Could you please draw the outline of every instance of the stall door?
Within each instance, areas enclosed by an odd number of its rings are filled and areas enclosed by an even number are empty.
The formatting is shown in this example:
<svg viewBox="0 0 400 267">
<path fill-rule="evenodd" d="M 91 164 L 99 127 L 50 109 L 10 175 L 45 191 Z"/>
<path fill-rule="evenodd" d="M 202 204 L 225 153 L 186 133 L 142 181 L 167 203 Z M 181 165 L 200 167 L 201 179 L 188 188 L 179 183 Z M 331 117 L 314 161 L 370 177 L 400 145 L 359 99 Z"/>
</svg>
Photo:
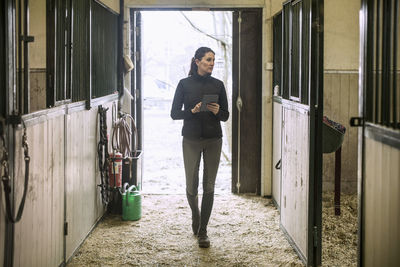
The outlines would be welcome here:
<svg viewBox="0 0 400 267">
<path fill-rule="evenodd" d="M 305 264 L 309 266 L 317 266 L 321 264 L 321 219 L 322 161 L 321 140 L 323 85 L 323 38 L 323 5 L 321 0 L 297 0 L 284 2 L 282 16 L 282 27 L 283 31 L 282 42 L 282 125 L 281 197 L 280 201 L 281 219 L 281 227 Z"/>
<path fill-rule="evenodd" d="M 141 12 L 134 9 L 130 9 L 131 35 L 130 33 L 131 43 L 131 52 L 130 56 L 133 62 L 134 68 L 130 73 L 131 77 L 131 94 L 133 97 L 133 101 L 131 101 L 131 112 L 132 116 L 135 120 L 138 133 L 137 140 L 135 140 L 135 136 L 132 134 L 132 144 L 135 144 L 136 141 L 138 150 L 143 150 L 143 106 L 142 71 L 142 63 L 140 53 L 141 55 L 142 43 L 142 31 L 141 24 L 142 26 Z"/>
<path fill-rule="evenodd" d="M 273 89 L 274 93 L 273 100 L 273 135 L 272 139 L 273 145 L 273 151 L 272 160 L 273 164 L 272 179 L 272 196 L 273 200 L 278 208 L 280 210 L 281 186 L 281 153 L 282 131 L 282 99 L 279 92 L 281 87 L 282 46 L 282 12 L 274 16 L 273 23 L 273 67 L 274 65 L 273 74 Z"/>
<path fill-rule="evenodd" d="M 261 184 L 261 85 L 262 79 L 261 75 L 262 63 L 262 9 L 247 9 L 240 11 L 235 11 L 233 15 L 233 68 L 232 125 L 232 192 L 237 193 L 251 193 L 260 194 Z"/>
<path fill-rule="evenodd" d="M 360 102 L 360 110 L 361 118 L 352 118 L 351 122 L 352 126 L 364 126 L 359 130 L 360 141 L 359 158 L 363 158 L 359 165 L 359 170 L 363 170 L 359 180 L 359 198 L 360 202 L 359 217 L 360 226 L 359 237 L 359 266 L 399 266 L 400 260 L 400 162 L 400 42 L 399 1 L 395 0 L 363 0 L 360 16 L 361 20 L 361 45 Z"/>
</svg>

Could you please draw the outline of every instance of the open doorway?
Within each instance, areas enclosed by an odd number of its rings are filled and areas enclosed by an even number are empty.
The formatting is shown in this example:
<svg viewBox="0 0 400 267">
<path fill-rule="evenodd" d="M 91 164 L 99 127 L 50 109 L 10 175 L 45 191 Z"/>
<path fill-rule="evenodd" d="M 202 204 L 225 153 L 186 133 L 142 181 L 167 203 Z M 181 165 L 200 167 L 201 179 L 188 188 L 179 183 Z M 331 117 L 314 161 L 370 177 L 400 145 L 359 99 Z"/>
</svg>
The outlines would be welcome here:
<svg viewBox="0 0 400 267">
<path fill-rule="evenodd" d="M 173 121 L 170 117 L 170 112 L 172 101 L 176 87 L 180 79 L 187 77 L 190 65 L 190 61 L 196 49 L 201 46 L 208 46 L 216 52 L 216 60 L 212 75 L 224 82 L 228 97 L 230 112 L 232 107 L 232 12 L 226 11 L 141 11 L 141 56 L 142 72 L 141 70 L 143 109 L 143 148 L 144 152 L 143 181 L 143 193 L 150 194 L 186 194 L 182 149 L 182 141 L 181 130 L 183 121 Z M 223 134 L 223 145 L 220 164 L 215 187 L 215 194 L 230 193 L 232 177 L 231 150 L 232 125 L 230 116 L 229 121 L 221 123 Z M 202 185 L 200 181 L 199 192 L 202 192 Z M 203 168 L 200 164 L 200 174 Z"/>
</svg>

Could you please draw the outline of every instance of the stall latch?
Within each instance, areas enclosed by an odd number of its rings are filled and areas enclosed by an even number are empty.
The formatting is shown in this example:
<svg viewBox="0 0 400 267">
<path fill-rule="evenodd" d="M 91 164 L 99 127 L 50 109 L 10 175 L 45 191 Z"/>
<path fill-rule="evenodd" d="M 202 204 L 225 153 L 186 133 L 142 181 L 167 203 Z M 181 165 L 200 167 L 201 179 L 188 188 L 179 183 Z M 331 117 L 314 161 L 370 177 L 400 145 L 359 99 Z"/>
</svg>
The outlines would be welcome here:
<svg viewBox="0 0 400 267">
<path fill-rule="evenodd" d="M 22 123 L 22 119 L 20 115 L 8 115 L 6 118 L 6 124 L 10 124 L 14 127 L 15 127 L 20 124 Z"/>
<path fill-rule="evenodd" d="M 365 122 L 363 117 L 352 117 L 350 120 L 350 126 L 353 127 L 360 127 L 364 126 L 364 122 Z"/>
</svg>

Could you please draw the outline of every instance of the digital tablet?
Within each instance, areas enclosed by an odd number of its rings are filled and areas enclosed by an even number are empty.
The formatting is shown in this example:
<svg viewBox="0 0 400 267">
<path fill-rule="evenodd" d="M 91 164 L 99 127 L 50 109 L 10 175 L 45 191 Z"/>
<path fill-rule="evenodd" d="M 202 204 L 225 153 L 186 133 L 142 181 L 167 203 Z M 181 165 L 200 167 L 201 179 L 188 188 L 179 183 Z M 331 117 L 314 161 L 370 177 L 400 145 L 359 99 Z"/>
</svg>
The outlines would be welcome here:
<svg viewBox="0 0 400 267">
<path fill-rule="evenodd" d="M 216 94 L 210 94 L 208 95 L 203 95 L 202 102 L 202 104 L 200 108 L 200 111 L 208 111 L 207 106 L 207 104 L 212 103 L 218 103 L 218 95 Z"/>
</svg>

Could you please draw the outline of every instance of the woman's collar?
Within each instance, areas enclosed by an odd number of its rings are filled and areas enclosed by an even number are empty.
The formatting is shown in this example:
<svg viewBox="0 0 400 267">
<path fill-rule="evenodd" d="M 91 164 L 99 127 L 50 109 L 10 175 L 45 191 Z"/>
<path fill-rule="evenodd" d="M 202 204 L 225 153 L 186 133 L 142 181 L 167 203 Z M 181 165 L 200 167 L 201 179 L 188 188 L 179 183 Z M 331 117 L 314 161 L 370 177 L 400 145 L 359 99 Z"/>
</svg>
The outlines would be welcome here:
<svg viewBox="0 0 400 267">
<path fill-rule="evenodd" d="M 199 79 L 206 79 L 212 75 L 208 73 L 204 75 L 197 74 L 199 73 L 197 72 L 194 73 L 194 77 L 195 77 Z"/>
</svg>

